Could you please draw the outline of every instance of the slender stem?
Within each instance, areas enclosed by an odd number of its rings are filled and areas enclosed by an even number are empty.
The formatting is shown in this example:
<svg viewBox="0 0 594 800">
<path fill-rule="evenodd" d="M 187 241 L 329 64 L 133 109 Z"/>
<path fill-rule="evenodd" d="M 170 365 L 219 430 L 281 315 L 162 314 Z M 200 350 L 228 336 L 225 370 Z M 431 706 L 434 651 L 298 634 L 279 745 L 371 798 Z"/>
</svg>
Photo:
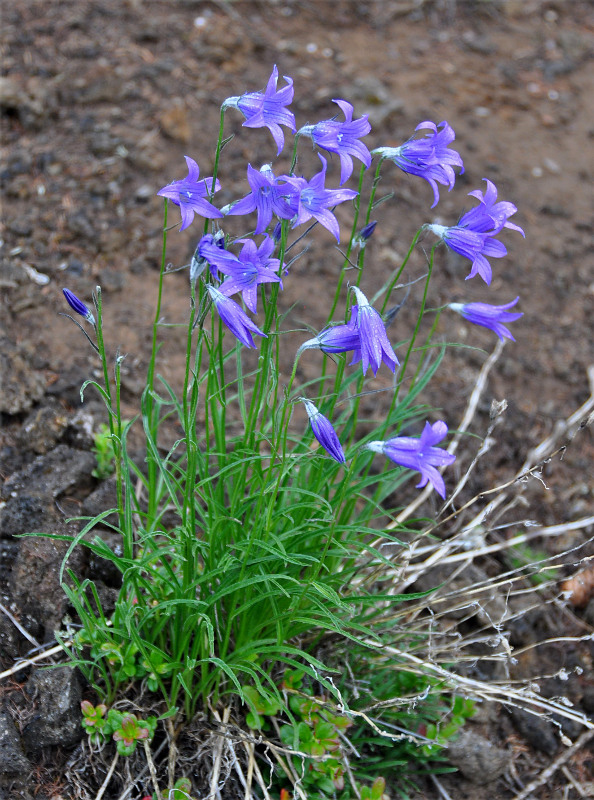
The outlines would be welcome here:
<svg viewBox="0 0 594 800">
<path fill-rule="evenodd" d="M 158 406 L 155 402 L 154 395 L 154 382 L 156 359 L 158 347 L 157 339 L 161 315 L 163 291 L 163 283 L 166 265 L 167 226 L 168 202 L 165 198 L 164 205 L 164 210 L 161 264 L 158 283 L 157 300 L 153 325 L 151 352 L 147 377 L 147 414 L 149 422 L 148 426 L 152 440 L 157 446 L 158 426 Z M 154 458 L 147 451 L 148 492 L 147 527 L 152 527 L 157 514 L 158 493 L 157 488 L 158 466 Z"/>
<path fill-rule="evenodd" d="M 434 253 L 440 242 L 433 245 L 430 253 L 427 276 L 425 282 L 424 290 L 420 308 L 418 313 L 414 331 L 410 341 L 408 349 L 400 370 L 399 379 L 392 399 L 391 410 L 395 407 L 399 395 L 400 389 L 404 382 L 407 368 L 415 343 L 421 325 L 425 307 L 427 302 L 428 291 L 434 264 Z"/>
<path fill-rule="evenodd" d="M 102 296 L 101 287 L 97 285 L 96 294 L 96 301 L 97 321 L 96 328 L 97 344 L 102 364 L 104 384 L 108 400 L 108 420 L 114 457 L 116 476 L 116 491 L 118 510 L 118 526 L 121 532 L 125 532 L 125 519 L 122 480 L 121 439 L 117 436 L 121 428 L 121 419 L 118 426 L 114 422 L 114 416 L 117 420 L 113 397 L 103 333 Z"/>
</svg>

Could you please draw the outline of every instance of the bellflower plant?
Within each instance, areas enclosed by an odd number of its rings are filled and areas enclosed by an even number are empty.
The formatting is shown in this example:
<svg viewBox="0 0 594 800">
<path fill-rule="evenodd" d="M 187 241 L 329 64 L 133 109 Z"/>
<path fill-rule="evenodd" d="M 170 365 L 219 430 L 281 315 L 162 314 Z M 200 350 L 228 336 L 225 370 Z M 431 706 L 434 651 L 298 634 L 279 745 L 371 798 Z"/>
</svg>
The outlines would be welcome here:
<svg viewBox="0 0 594 800">
<path fill-rule="evenodd" d="M 444 421 L 438 421 L 432 425 L 427 421 L 424 430 L 419 438 L 409 437 L 398 437 L 383 441 L 373 441 L 364 445 L 367 449 L 384 455 L 394 462 L 400 465 L 421 473 L 421 479 L 416 488 L 423 488 L 429 481 L 440 497 L 445 498 L 445 484 L 437 468 L 451 465 L 455 460 L 455 456 L 435 446 L 444 439 L 448 431 L 448 427 Z"/>
<path fill-rule="evenodd" d="M 371 127 L 366 114 L 353 122 L 353 104 L 343 100 L 337 99 L 332 101 L 339 106 L 345 117 L 345 121 L 341 122 L 334 119 L 325 120 L 312 125 L 304 126 L 296 134 L 309 136 L 318 147 L 325 150 L 339 155 L 341 167 L 340 185 L 344 184 L 350 177 L 353 171 L 353 157 L 358 158 L 368 169 L 371 164 L 371 155 L 367 147 L 359 139 L 370 133 Z"/>
<path fill-rule="evenodd" d="M 424 138 L 412 138 L 398 147 L 381 147 L 373 150 L 373 155 L 378 155 L 383 159 L 391 160 L 404 172 L 421 177 L 429 182 L 434 192 L 433 208 L 439 200 L 438 183 L 447 187 L 450 192 L 455 182 L 454 166 L 459 167 L 461 175 L 464 171 L 463 161 L 458 152 L 448 147 L 455 138 L 455 133 L 449 124 L 444 121 L 437 125 L 430 121 L 423 121 L 414 129 L 417 131 L 424 130 L 428 132 Z"/>
<path fill-rule="evenodd" d="M 251 92 L 235 97 L 231 97 L 224 101 L 222 108 L 224 110 L 230 107 L 237 108 L 246 118 L 242 126 L 251 128 L 268 127 L 277 146 L 277 156 L 281 153 L 284 146 L 284 135 L 280 125 L 288 127 L 294 134 L 296 130 L 294 114 L 285 107 L 292 103 L 294 92 L 292 79 L 285 76 L 286 86 L 277 91 L 277 85 L 279 73 L 275 65 L 264 92 Z"/>
<path fill-rule="evenodd" d="M 402 548 L 401 528 L 421 534 L 428 530 L 422 518 L 403 524 L 403 509 L 416 492 L 401 487 L 410 471 L 420 473 L 419 489 L 429 485 L 444 499 L 455 457 L 440 445 L 449 433 L 446 421 L 427 422 L 419 437 L 388 436 L 388 431 L 416 430 L 432 414 L 422 396 L 445 354 L 447 343 L 437 341 L 440 309 L 427 307 L 439 243 L 421 255 L 418 276 L 410 258 L 426 228 L 473 262 L 473 273 L 490 282 L 489 256 L 502 257 L 506 249 L 496 238 L 504 228 L 521 229 L 508 221 L 517 208 L 498 199 L 494 184 L 470 194 L 478 203 L 452 227 L 421 224 L 402 263 L 386 267 L 372 305 L 360 287 L 374 283 L 365 261 L 374 250 L 375 208 L 390 196 L 375 200 L 386 160 L 431 183 L 437 203 L 439 185 L 452 190 L 463 159 L 449 147 L 455 136 L 449 123 L 422 122 L 416 129 L 425 134 L 397 148 L 378 147 L 375 173 L 370 176 L 371 155 L 360 139 L 371 132 L 366 116 L 357 117 L 349 100 L 336 100 L 345 121 L 327 118 L 301 127 L 293 139 L 293 159 L 283 175 L 272 162 L 258 170 L 246 163 L 234 183 L 223 160 L 234 143 L 224 136 L 226 110 L 236 107 L 245 117 L 244 127 L 269 127 L 279 154 L 290 131 L 296 133 L 291 77 L 280 90 L 275 66 L 265 90 L 230 97 L 223 103 L 211 177 L 201 180 L 197 162 L 187 155 L 188 176 L 157 191 L 164 199 L 163 242 L 146 382 L 134 423 L 123 421 L 121 406 L 121 356 L 109 357 L 105 344 L 101 287 L 93 295 L 96 316 L 67 288 L 66 303 L 94 326 L 90 334 L 75 320 L 98 355 L 101 369 L 82 388 L 98 392 L 107 409 L 108 441 L 113 453 L 116 504 L 91 519 L 83 517 L 78 535 L 46 534 L 68 542 L 63 585 L 82 628 L 65 647 L 107 707 L 139 683 L 145 692 L 158 694 L 177 731 L 200 713 L 222 719 L 244 707 L 246 723 L 265 727 L 267 716 L 289 719 L 295 725 L 276 727 L 291 764 L 309 754 L 316 761 L 274 777 L 271 796 L 290 796 L 286 784 L 304 774 L 315 797 L 380 797 L 383 777 L 362 786 L 344 769 L 343 732 L 349 726 L 364 759 L 369 753 L 366 709 L 374 706 L 373 764 L 385 739 L 386 763 L 404 764 L 391 730 L 405 723 L 398 693 L 417 692 L 419 708 L 428 694 L 444 696 L 430 675 L 407 673 L 392 654 L 406 630 L 400 596 L 383 589 L 393 583 L 394 569 L 381 547 L 385 542 Z M 294 229 L 312 219 L 345 243 L 333 287 L 327 276 L 319 288 L 321 303 L 312 304 L 315 244 L 301 248 L 299 270 L 289 268 L 296 258 L 290 251 L 308 235 Z M 185 310 L 163 301 L 166 282 L 180 279 L 166 259 L 170 202 L 178 206 L 191 257 Z M 79 582 L 66 563 L 77 545 L 108 561 L 120 577 L 116 603 L 103 608 L 103 594 L 90 578 Z M 505 324 L 519 318 L 515 301 L 504 305 L 450 303 L 450 308 L 501 337 L 512 338 Z M 299 151 L 307 135 L 319 149 L 339 155 L 340 169 L 319 153 L 322 169 L 313 175 L 296 175 Z M 445 706 L 441 701 L 406 721 L 412 737 L 428 721 L 437 723 Z M 178 383 L 158 368 L 165 338 L 172 369 L 183 363 Z M 342 230 L 333 208 L 352 199 L 349 231 Z M 213 203 L 222 175 L 231 201 L 220 211 Z M 127 442 L 132 427 L 143 448 L 137 460 Z M 93 534 L 108 519 L 116 544 Z M 357 188 L 349 188 L 355 158 L 360 162 Z M 302 401 L 310 422 L 305 430 L 296 411 Z M 398 358 L 386 330 L 386 320 L 396 332 Z M 293 359 L 291 337 L 306 339 Z M 168 336 L 184 327 L 182 353 L 178 338 Z M 240 188 L 247 169 L 249 194 Z M 341 675 L 346 662 L 353 668 L 346 679 Z M 396 470 L 377 454 L 403 467 Z M 249 216 L 257 212 L 255 233 Z"/>
<path fill-rule="evenodd" d="M 513 336 L 505 324 L 515 321 L 524 315 L 520 312 L 509 312 L 508 310 L 517 304 L 519 297 L 505 305 L 494 305 L 480 302 L 463 304 L 459 303 L 450 303 L 448 307 L 460 314 L 469 321 L 475 324 L 488 328 L 496 333 L 500 340 L 507 338 L 516 341 Z"/>
<path fill-rule="evenodd" d="M 196 213 L 208 219 L 222 218 L 223 214 L 204 198 L 221 189 L 218 180 L 214 182 L 214 192 L 213 191 L 213 178 L 199 180 L 200 171 L 197 163 L 192 158 L 185 156 L 188 169 L 188 175 L 185 179 L 173 182 L 162 188 L 157 194 L 172 201 L 179 206 L 182 220 L 181 231 L 187 228 L 191 223 Z"/>
</svg>

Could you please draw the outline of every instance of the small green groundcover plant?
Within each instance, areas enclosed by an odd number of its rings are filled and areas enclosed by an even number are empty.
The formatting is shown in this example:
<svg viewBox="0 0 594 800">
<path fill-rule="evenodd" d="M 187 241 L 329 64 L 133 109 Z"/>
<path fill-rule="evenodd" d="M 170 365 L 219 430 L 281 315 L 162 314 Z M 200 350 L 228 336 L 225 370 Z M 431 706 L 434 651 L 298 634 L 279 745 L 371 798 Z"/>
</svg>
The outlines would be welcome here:
<svg viewBox="0 0 594 800">
<path fill-rule="evenodd" d="M 157 192 L 165 198 L 162 257 L 147 378 L 136 419 L 124 423 L 121 410 L 121 354 L 111 359 L 104 344 L 104 304 L 100 286 L 93 294 L 93 310 L 68 289 L 63 291 L 102 367 L 102 380 L 86 380 L 80 395 L 92 386 L 104 400 L 109 417 L 99 469 L 114 465 L 118 505 L 84 521 L 79 534 L 70 538 L 61 577 L 82 626 L 67 649 L 101 699 L 100 705 L 84 704 L 84 725 L 96 742 L 113 739 L 122 755 L 153 736 L 156 720 L 118 712 L 111 707 L 123 687 L 135 682 L 162 700 L 163 712 L 181 722 L 223 707 L 244 708 L 246 728 L 274 737 L 285 754 L 276 778 L 282 798 L 292 796 L 296 782 L 309 798 L 359 796 L 379 800 L 392 776 L 423 771 L 471 712 L 471 701 L 452 699 L 434 679 L 409 672 L 390 652 L 407 637 L 396 621 L 398 606 L 421 595 L 396 595 L 382 574 L 393 567 L 381 546 L 396 543 L 416 528 L 395 521 L 403 504 L 403 485 L 414 475 L 445 499 L 444 472 L 456 459 L 445 447 L 449 426 L 419 399 L 443 358 L 445 345 L 433 341 L 440 314 L 448 309 L 504 338 L 513 338 L 507 326 L 522 315 L 509 310 L 516 304 L 458 303 L 429 308 L 430 286 L 436 250 L 441 244 L 470 260 L 472 276 L 491 284 L 491 259 L 507 254 L 499 235 L 521 228 L 509 221 L 516 206 L 498 199 L 495 184 L 469 192 L 475 205 L 450 226 L 426 223 L 419 228 L 402 263 L 386 265 L 380 285 L 368 278 L 365 263 L 376 224 L 373 210 L 392 195 L 378 196 L 380 178 L 391 187 L 396 167 L 429 183 L 436 206 L 441 185 L 451 191 L 463 164 L 449 123 L 424 121 L 401 146 L 369 149 L 362 141 L 372 130 L 366 115 L 354 119 L 351 103 L 335 99 L 337 115 L 298 129 L 292 110 L 293 81 L 287 76 L 279 89 L 276 66 L 264 91 L 252 91 L 223 101 L 211 177 L 201 178 L 197 161 L 186 155 L 188 174 Z M 188 266 L 184 380 L 174 387 L 159 371 L 164 285 L 169 276 L 166 252 L 171 204 L 181 212 L 180 232 L 193 227 L 194 253 Z M 224 179 L 225 116 L 239 111 L 247 128 L 269 128 L 279 157 L 288 131 L 293 135 L 292 156 L 284 173 L 269 162 L 225 184 L 233 200 L 222 208 L 214 202 Z M 78 545 L 111 562 L 122 578 L 115 609 L 106 613 L 93 579 L 78 580 L 66 563 Z M 343 246 L 334 286 L 327 277 L 313 281 L 305 241 L 314 227 Z M 434 237 L 420 277 L 403 276 L 420 238 Z M 298 156 L 305 139 L 319 152 L 319 172 L 301 175 Z M 415 281 L 419 296 L 414 325 L 401 326 L 398 313 Z M 305 303 L 296 323 L 283 302 L 283 288 L 291 283 Z M 145 453 L 141 462 L 131 459 L 127 441 L 133 424 L 144 433 Z M 327 317 L 302 321 L 311 292 L 318 292 Z M 346 203 L 353 211 L 349 231 L 341 230 L 335 210 Z M 121 544 L 113 548 L 96 533 L 103 526 L 117 533 Z M 355 159 L 361 163 L 356 188 L 349 188 Z M 369 395 L 376 392 L 376 413 L 370 412 Z"/>
</svg>

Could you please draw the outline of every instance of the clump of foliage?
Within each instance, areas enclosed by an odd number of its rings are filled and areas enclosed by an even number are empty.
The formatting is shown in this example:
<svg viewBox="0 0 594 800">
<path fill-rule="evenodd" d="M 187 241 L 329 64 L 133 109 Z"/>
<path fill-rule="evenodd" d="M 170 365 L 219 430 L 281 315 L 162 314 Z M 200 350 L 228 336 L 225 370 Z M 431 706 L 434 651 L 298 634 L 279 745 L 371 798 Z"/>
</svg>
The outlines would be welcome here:
<svg viewBox="0 0 594 800">
<path fill-rule="evenodd" d="M 380 175 L 386 163 L 428 181 L 437 204 L 440 186 L 452 189 L 463 159 L 450 146 L 456 136 L 448 123 L 420 122 L 417 135 L 398 147 L 380 147 L 370 152 L 362 140 L 371 130 L 366 116 L 354 120 L 352 104 L 336 99 L 345 121 L 333 117 L 297 130 L 292 110 L 293 80 L 279 89 L 276 66 L 264 91 L 229 98 L 223 102 L 212 177 L 201 178 L 197 162 L 186 155 L 187 175 L 157 192 L 165 198 L 163 248 L 148 374 L 136 421 L 124 422 L 121 412 L 121 355 L 113 363 L 105 348 L 102 292 L 96 287 L 93 311 L 67 289 L 66 300 L 92 330 L 84 333 L 100 359 L 103 379 L 85 381 L 105 400 L 109 425 L 95 440 L 100 476 L 114 465 L 117 503 L 92 519 L 83 519 L 80 533 L 71 538 L 62 570 L 63 584 L 83 626 L 67 650 L 104 702 L 86 709 L 84 725 L 95 739 L 111 737 L 123 755 L 154 734 L 154 722 L 106 709 L 132 680 L 161 698 L 165 711 L 179 722 L 233 703 L 248 706 L 246 723 L 258 732 L 280 719 L 278 735 L 290 753 L 286 767 L 302 776 L 310 798 L 360 795 L 379 800 L 384 791 L 384 773 L 407 762 L 427 764 L 472 711 L 466 701 L 454 699 L 448 723 L 439 724 L 447 694 L 430 678 L 410 674 L 386 648 L 394 641 L 394 619 L 412 596 L 385 591 L 381 573 L 391 564 L 381 548 L 411 532 L 397 520 L 404 501 L 402 487 L 414 473 L 442 499 L 447 494 L 443 473 L 456 459 L 444 446 L 449 426 L 422 402 L 422 393 L 438 368 L 446 346 L 433 342 L 440 314 L 447 308 L 507 339 L 516 304 L 458 303 L 428 308 L 436 248 L 442 244 L 471 260 L 471 273 L 491 283 L 491 259 L 506 255 L 498 236 L 506 229 L 522 230 L 509 221 L 516 207 L 498 199 L 494 183 L 469 193 L 478 203 L 451 226 L 424 223 L 401 264 L 388 264 L 381 285 L 374 285 L 364 266 L 376 225 L 373 210 L 392 195 L 378 197 Z M 184 379 L 173 387 L 158 371 L 170 204 L 179 207 L 182 232 L 201 216 L 204 221 L 189 268 Z M 247 185 L 236 200 L 221 209 L 214 202 L 224 170 L 224 120 L 230 108 L 242 113 L 247 127 L 268 127 L 280 155 L 288 128 L 295 135 L 290 168 L 282 175 L 269 164 L 247 168 Z M 286 282 L 300 282 L 305 301 L 313 287 L 306 271 L 302 240 L 316 225 L 345 246 L 336 284 L 325 286 L 327 317 L 309 322 L 318 332 L 299 330 L 300 346 L 288 348 L 294 336 L 281 293 Z M 93 579 L 77 580 L 68 568 L 68 557 L 78 545 L 109 561 L 122 578 L 114 611 L 105 612 Z M 399 325 L 398 311 L 408 298 L 407 265 L 422 235 L 436 236 L 420 275 L 414 326 Z M 321 170 L 306 179 L 298 170 L 299 143 L 304 137 L 340 160 L 340 185 L 327 189 L 328 159 L 320 153 Z M 128 438 L 133 423 L 142 428 L 146 451 L 138 463 L 129 455 Z M 355 684 L 346 683 L 333 652 L 349 653 L 356 666 Z M 368 760 L 346 770 L 344 756 L 347 741 Z M 354 216 L 346 235 L 335 211 L 350 203 Z M 120 546 L 112 547 L 95 532 L 104 525 L 119 535 Z M 418 694 L 414 713 L 397 708 L 410 691 Z M 357 188 L 347 188 L 356 158 L 361 164 Z M 357 698 L 382 707 L 376 722 Z M 303 382 L 300 364 L 307 358 L 313 377 Z M 381 401 L 372 412 L 366 399 L 376 391 Z M 369 186 L 365 180 L 374 158 L 377 162 Z M 165 435 L 174 421 L 177 439 Z M 402 721 L 404 734 L 390 733 Z"/>
</svg>

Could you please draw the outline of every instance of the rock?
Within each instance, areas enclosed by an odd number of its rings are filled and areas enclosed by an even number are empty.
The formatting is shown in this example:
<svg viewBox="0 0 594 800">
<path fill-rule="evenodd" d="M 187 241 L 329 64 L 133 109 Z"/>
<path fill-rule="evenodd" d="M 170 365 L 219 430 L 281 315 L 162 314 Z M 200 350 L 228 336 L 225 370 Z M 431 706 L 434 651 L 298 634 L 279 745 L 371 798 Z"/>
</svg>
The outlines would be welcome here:
<svg viewBox="0 0 594 800">
<path fill-rule="evenodd" d="M 110 268 L 105 268 L 101 270 L 98 283 L 105 293 L 121 291 L 125 287 L 126 281 L 126 275 L 121 271 Z"/>
<path fill-rule="evenodd" d="M 134 195 L 137 202 L 141 203 L 145 203 L 152 199 L 155 194 L 155 188 L 153 185 L 144 183 L 135 190 Z"/>
<path fill-rule="evenodd" d="M 92 154 L 98 157 L 111 156 L 114 154 L 117 147 L 121 142 L 119 138 L 111 133 L 107 128 L 102 130 L 93 130 L 89 140 L 89 148 Z"/>
<path fill-rule="evenodd" d="M 190 141 L 191 133 L 187 106 L 181 98 L 174 98 L 172 105 L 161 114 L 159 118 L 159 123 L 164 134 L 168 137 L 186 144 Z"/>
<path fill-rule="evenodd" d="M 44 406 L 32 412 L 25 421 L 17 438 L 18 443 L 23 447 L 28 448 L 38 454 L 44 454 L 54 448 L 66 429 L 68 423 L 67 416 L 62 409 L 50 406 Z"/>
<path fill-rule="evenodd" d="M 449 744 L 447 752 L 449 761 L 460 770 L 466 779 L 476 784 L 486 784 L 495 780 L 505 772 L 511 761 L 511 753 L 497 747 L 482 737 L 471 731 L 463 731 L 455 741 Z"/>
<path fill-rule="evenodd" d="M 65 435 L 65 441 L 77 449 L 86 450 L 91 450 L 94 443 L 94 437 L 93 432 L 95 424 L 95 418 L 89 409 L 96 404 L 92 401 L 85 405 L 85 409 L 79 409 L 68 421 L 68 426 Z M 101 419 L 105 416 L 103 404 L 98 405 L 97 416 Z"/>
<path fill-rule="evenodd" d="M 53 745 L 72 746 L 81 740 L 83 733 L 81 725 L 81 687 L 74 669 L 65 666 L 49 670 L 35 670 L 25 687 L 25 691 L 37 704 L 37 712 L 33 718 L 23 729 L 23 740 L 26 752 L 32 756 L 37 755 L 43 747 Z"/>
<path fill-rule="evenodd" d="M 37 495 L 19 494 L 7 502 L 0 514 L 0 538 L 6 538 L 44 528 L 46 518 L 51 517 L 51 507 L 45 499 Z"/>
<path fill-rule="evenodd" d="M 0 333 L 0 413 L 16 414 L 27 410 L 43 396 L 46 384 L 45 377 L 42 372 L 36 370 L 32 367 L 30 355 L 21 347 Z"/>
<path fill-rule="evenodd" d="M 83 239 L 94 240 L 96 235 L 94 227 L 92 223 L 89 219 L 85 211 L 82 210 L 70 215 L 67 219 L 67 224 L 70 231 L 74 235 Z"/>
<path fill-rule="evenodd" d="M 55 89 L 49 81 L 34 77 L 30 78 L 24 86 L 12 77 L 0 77 L 0 110 L 16 115 L 24 128 L 40 128 L 44 122 L 56 109 L 56 96 Z"/>
<path fill-rule="evenodd" d="M 90 483 L 91 473 L 95 466 L 95 458 L 92 453 L 82 452 L 62 444 L 46 454 L 38 456 L 30 465 L 10 477 L 0 489 L 0 497 L 9 500 L 0 518 L 0 532 L 2 528 L 2 521 L 11 501 L 18 502 L 20 496 L 55 498 L 73 487 L 81 488 Z M 26 532 L 22 529 L 18 532 Z"/>
<path fill-rule="evenodd" d="M 348 96 L 360 101 L 362 111 L 368 115 L 371 126 L 376 127 L 389 123 L 392 116 L 404 111 L 404 102 L 399 98 L 393 96 L 389 88 L 380 80 L 374 76 L 356 77 L 351 85 L 343 89 L 343 96 Z"/>
<path fill-rule="evenodd" d="M 85 516 L 94 517 L 110 508 L 117 507 L 116 481 L 114 476 L 100 483 L 97 489 L 85 498 L 82 505 L 82 511 Z M 110 522 L 117 521 L 117 516 L 108 518 Z"/>
<path fill-rule="evenodd" d="M 11 717 L 5 709 L 0 710 L 0 775 L 5 775 L 20 774 L 28 771 L 32 769 L 32 765 L 26 756 L 17 730 Z"/>
<path fill-rule="evenodd" d="M 510 712 L 513 722 L 517 730 L 532 747 L 551 756 L 554 755 L 558 748 L 558 740 L 554 732 L 553 724 L 542 718 L 516 707 L 511 707 Z"/>
<path fill-rule="evenodd" d="M 53 639 L 53 632 L 61 627 L 62 621 L 69 607 L 69 602 L 60 582 L 60 571 L 70 543 L 66 541 L 45 538 L 41 536 L 23 537 L 13 569 L 11 582 L 14 601 L 20 614 L 28 615 L 45 629 L 45 640 Z M 71 570 L 80 578 L 83 565 L 87 555 L 83 546 L 79 546 L 74 549 L 69 558 L 66 567 Z M 46 524 L 46 529 L 56 534 L 77 535 L 79 524 L 66 525 L 54 519 L 53 525 Z"/>
</svg>

